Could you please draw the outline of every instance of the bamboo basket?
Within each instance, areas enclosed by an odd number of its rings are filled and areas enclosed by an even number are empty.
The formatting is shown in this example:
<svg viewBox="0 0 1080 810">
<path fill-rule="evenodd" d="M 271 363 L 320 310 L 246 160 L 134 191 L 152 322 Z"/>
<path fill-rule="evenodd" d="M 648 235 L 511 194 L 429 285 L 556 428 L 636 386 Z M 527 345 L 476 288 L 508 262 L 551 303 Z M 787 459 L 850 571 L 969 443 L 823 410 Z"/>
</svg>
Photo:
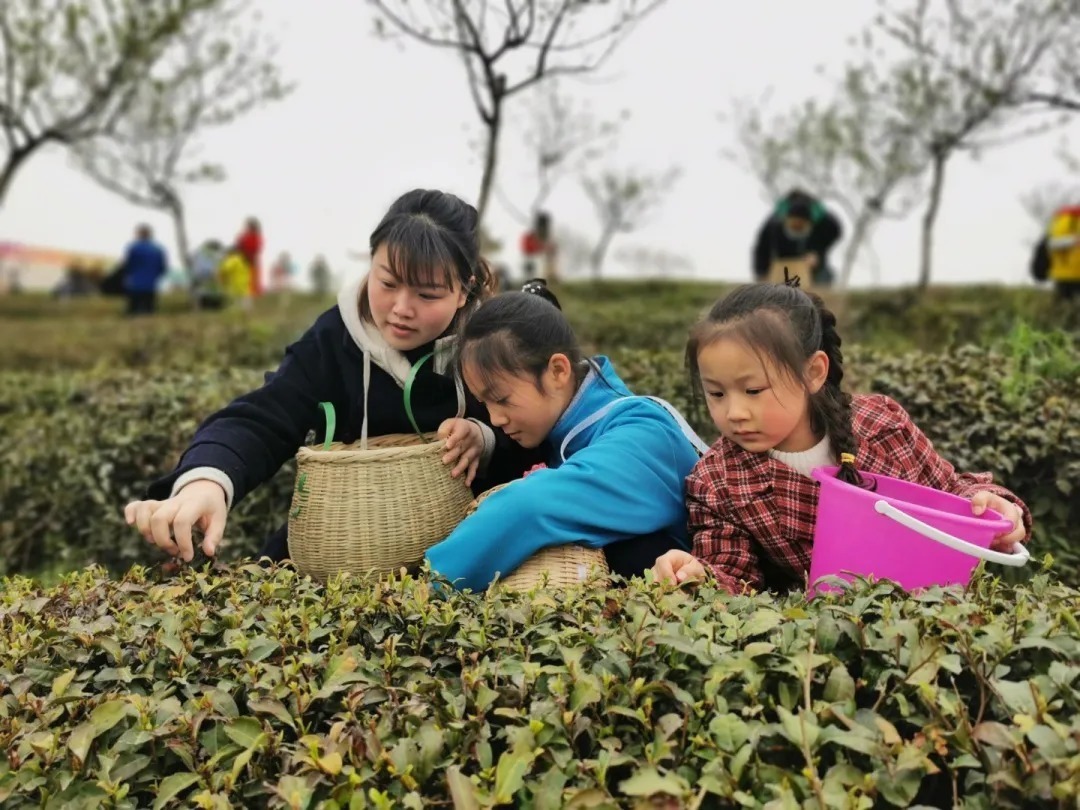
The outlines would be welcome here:
<svg viewBox="0 0 1080 810">
<path fill-rule="evenodd" d="M 331 403 L 320 403 L 327 416 L 326 442 L 321 447 L 303 447 L 296 453 L 297 475 L 288 522 L 289 556 L 299 571 L 323 583 L 337 574 L 381 575 L 420 563 L 426 550 L 449 535 L 465 515 L 474 496 L 462 477 L 454 479 L 441 459 L 446 443 L 429 433 L 384 435 L 367 439 L 365 422 L 361 440 L 348 445 L 332 441 L 336 421 Z M 426 357 L 417 362 L 405 388 L 406 412 L 416 428 L 409 399 L 412 377 Z M 459 418 L 464 412 L 464 395 L 459 387 Z M 365 399 L 369 370 L 365 367 Z"/>
<path fill-rule="evenodd" d="M 560 589 L 582 585 L 597 571 L 605 577 L 610 571 L 603 550 L 572 543 L 544 548 L 535 554 L 507 576 L 499 580 L 500 585 L 510 590 L 523 591 L 542 586 Z M 503 484 L 484 492 L 468 507 L 467 516 L 475 512 L 482 500 L 489 495 L 509 484 Z"/>
</svg>

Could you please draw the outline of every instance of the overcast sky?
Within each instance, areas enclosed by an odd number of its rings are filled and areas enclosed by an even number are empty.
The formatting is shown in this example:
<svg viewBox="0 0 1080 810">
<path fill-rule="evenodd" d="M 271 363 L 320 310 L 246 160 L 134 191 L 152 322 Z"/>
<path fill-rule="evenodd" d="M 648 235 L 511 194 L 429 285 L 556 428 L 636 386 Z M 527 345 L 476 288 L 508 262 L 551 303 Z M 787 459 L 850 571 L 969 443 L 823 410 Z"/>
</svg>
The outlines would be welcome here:
<svg viewBox="0 0 1080 810">
<path fill-rule="evenodd" d="M 281 38 L 281 69 L 299 86 L 286 101 L 253 114 L 207 141 L 205 155 L 225 164 L 229 177 L 224 184 L 193 188 L 187 195 L 192 240 L 234 238 L 245 216 L 256 215 L 264 222 L 267 258 L 287 249 L 306 266 L 315 253 L 324 252 L 338 271 L 360 272 L 363 263 L 347 258 L 350 250 L 364 250 L 370 232 L 395 196 L 415 186 L 443 188 L 475 200 L 482 167 L 468 144 L 479 126 L 459 59 L 451 52 L 409 43 L 384 42 L 372 36 L 372 12 L 364 0 L 259 0 L 269 28 Z M 631 35 L 597 79 L 569 87 L 602 114 L 627 108 L 633 113 L 617 151 L 609 156 L 611 163 L 658 170 L 677 162 L 685 175 L 649 226 L 616 242 L 613 250 L 638 244 L 685 255 L 699 278 L 746 279 L 752 240 L 768 207 L 754 179 L 721 156 L 733 136 L 718 117 L 737 98 L 759 96 L 771 89 L 776 103 L 829 94 L 827 84 L 812 68 L 819 63 L 841 64 L 848 50 L 845 40 L 865 24 L 875 5 L 864 0 L 826 0 L 813 4 L 771 0 L 733 5 L 715 0 L 671 0 Z M 1019 196 L 1055 176 L 1054 141 L 1042 138 L 987 155 L 980 164 L 961 159 L 950 166 L 935 255 L 938 280 L 961 283 L 988 280 L 1023 283 L 1037 226 L 1021 209 Z M 35 156 L 19 175 L 0 215 L 0 239 L 112 254 L 122 249 L 137 221 L 149 220 L 173 250 L 172 230 L 166 217 L 134 208 L 82 178 L 60 151 Z M 918 273 L 918 217 L 883 227 L 874 242 L 880 277 L 892 283 L 912 282 Z M 505 198 L 524 206 L 531 196 L 533 182 L 518 130 L 508 130 L 498 182 Z M 589 237 L 596 234 L 595 218 L 575 179 L 569 178 L 550 202 L 556 217 Z M 520 226 L 495 196 L 489 220 L 492 231 L 509 244 L 501 259 L 515 262 Z M 870 284 L 874 261 L 869 255 L 852 278 L 855 284 Z M 511 114 L 524 112 L 524 97 L 512 100 Z"/>
</svg>

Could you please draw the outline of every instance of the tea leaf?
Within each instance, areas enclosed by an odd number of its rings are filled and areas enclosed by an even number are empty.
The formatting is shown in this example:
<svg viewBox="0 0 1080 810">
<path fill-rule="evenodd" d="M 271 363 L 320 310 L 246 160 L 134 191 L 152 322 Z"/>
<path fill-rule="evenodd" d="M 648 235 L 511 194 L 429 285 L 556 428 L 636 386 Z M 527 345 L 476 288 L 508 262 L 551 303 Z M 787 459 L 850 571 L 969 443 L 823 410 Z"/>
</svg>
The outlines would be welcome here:
<svg viewBox="0 0 1080 810">
<path fill-rule="evenodd" d="M 480 810 L 480 805 L 475 787 L 469 778 L 465 776 L 457 766 L 451 766 L 447 771 L 447 782 L 455 810 Z"/>
<path fill-rule="evenodd" d="M 1011 712 L 1030 714 L 1036 714 L 1037 708 L 1031 690 L 1031 686 L 1025 682 L 1015 682 L 1000 680 L 995 680 L 992 687 L 1001 697 Z"/>
<path fill-rule="evenodd" d="M 495 788 L 495 801 L 500 804 L 511 803 L 514 797 L 524 784 L 524 778 L 531 768 L 533 757 L 529 754 L 518 752 L 506 752 L 500 756 L 496 767 Z"/>
<path fill-rule="evenodd" d="M 685 795 L 689 789 L 688 784 L 675 773 L 660 774 L 655 768 L 647 767 L 639 770 L 633 775 L 619 784 L 620 791 L 629 796 L 651 797 L 659 794 L 663 794 L 679 798 Z"/>
<path fill-rule="evenodd" d="M 192 773 L 177 773 L 166 777 L 162 780 L 156 791 L 157 795 L 152 810 L 160 810 L 183 791 L 199 782 L 200 778 L 198 774 Z"/>
<path fill-rule="evenodd" d="M 77 673 L 76 669 L 69 669 L 54 679 L 50 691 L 51 696 L 56 697 L 63 696 Z"/>
<path fill-rule="evenodd" d="M 254 749 L 262 745 L 266 739 L 262 724 L 254 718 L 248 717 L 239 717 L 226 725 L 224 730 L 229 739 L 246 749 Z"/>
</svg>

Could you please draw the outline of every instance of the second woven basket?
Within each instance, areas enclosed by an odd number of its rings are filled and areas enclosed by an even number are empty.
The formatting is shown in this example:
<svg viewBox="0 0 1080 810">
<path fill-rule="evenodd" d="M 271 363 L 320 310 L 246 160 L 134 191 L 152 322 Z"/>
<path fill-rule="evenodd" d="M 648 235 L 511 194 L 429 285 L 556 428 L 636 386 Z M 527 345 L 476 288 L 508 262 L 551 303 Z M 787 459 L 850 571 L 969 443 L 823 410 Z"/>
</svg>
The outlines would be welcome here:
<svg viewBox="0 0 1080 810">
<path fill-rule="evenodd" d="M 542 586 L 554 588 L 566 588 L 580 585 L 596 574 L 605 576 L 611 572 L 602 549 L 591 548 L 574 543 L 543 548 L 507 576 L 500 579 L 498 584 L 510 590 L 523 591 Z M 503 484 L 484 492 L 469 506 L 466 516 L 474 513 L 484 498 L 510 484 Z"/>
</svg>

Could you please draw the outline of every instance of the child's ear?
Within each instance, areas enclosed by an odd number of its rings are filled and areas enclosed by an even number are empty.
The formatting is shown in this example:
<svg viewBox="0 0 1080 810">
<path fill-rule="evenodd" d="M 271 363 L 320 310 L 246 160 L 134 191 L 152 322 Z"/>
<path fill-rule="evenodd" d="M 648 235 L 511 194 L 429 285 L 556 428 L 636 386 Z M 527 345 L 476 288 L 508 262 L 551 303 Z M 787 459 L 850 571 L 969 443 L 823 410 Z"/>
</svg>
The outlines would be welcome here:
<svg viewBox="0 0 1080 810">
<path fill-rule="evenodd" d="M 552 384 L 557 388 L 562 388 L 574 382 L 574 371 L 572 363 L 566 355 L 561 353 L 556 353 L 549 359 L 547 372 Z"/>
<path fill-rule="evenodd" d="M 805 372 L 805 383 L 810 394 L 816 394 L 824 385 L 828 377 L 830 365 L 828 355 L 823 351 L 820 350 L 811 355 L 807 362 Z"/>
</svg>

